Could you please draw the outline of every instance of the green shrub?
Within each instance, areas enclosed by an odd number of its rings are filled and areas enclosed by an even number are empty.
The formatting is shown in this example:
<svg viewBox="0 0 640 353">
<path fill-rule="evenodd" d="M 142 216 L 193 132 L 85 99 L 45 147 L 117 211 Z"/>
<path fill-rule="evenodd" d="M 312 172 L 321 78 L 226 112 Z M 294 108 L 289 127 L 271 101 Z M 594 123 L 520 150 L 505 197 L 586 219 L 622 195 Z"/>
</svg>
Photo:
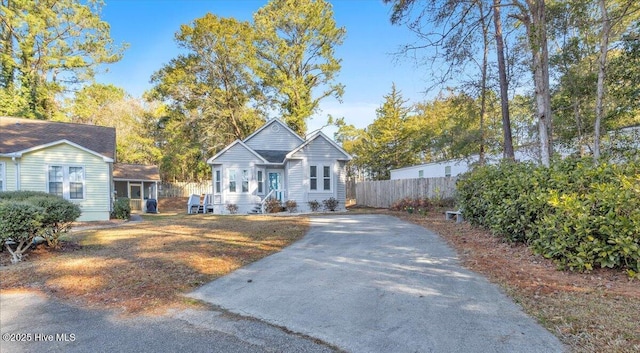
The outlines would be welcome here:
<svg viewBox="0 0 640 353">
<path fill-rule="evenodd" d="M 287 200 L 285 203 L 286 208 L 289 213 L 295 213 L 297 210 L 297 202 L 294 200 Z"/>
<path fill-rule="evenodd" d="M 46 241 L 48 246 L 54 248 L 59 248 L 59 237 L 71 229 L 71 224 L 80 216 L 81 212 L 79 206 L 71 202 L 60 197 L 51 197 L 35 196 L 24 201 L 35 206 L 40 207 L 44 210 L 42 216 L 42 223 L 44 230 L 42 235 Z"/>
<path fill-rule="evenodd" d="M 313 201 L 308 201 L 308 204 L 312 212 L 317 212 L 320 208 L 320 203 L 316 200 L 311 200 Z"/>
<path fill-rule="evenodd" d="M 131 212 L 130 202 L 129 198 L 124 197 L 115 199 L 112 213 L 111 218 L 128 220 L 130 218 Z"/>
<path fill-rule="evenodd" d="M 44 209 L 25 202 L 9 202 L 5 200 L 0 202 L 0 245 L 4 245 L 10 253 L 12 257 L 12 263 L 16 263 L 22 261 L 24 254 L 32 244 L 35 237 L 42 234 L 44 229 L 42 221 Z"/>
<path fill-rule="evenodd" d="M 267 213 L 277 213 L 282 211 L 282 205 L 280 200 L 274 198 L 268 199 L 265 204 L 265 209 Z"/>
<path fill-rule="evenodd" d="M 457 185 L 458 202 L 466 219 L 472 223 L 490 229 L 492 233 L 511 241 L 528 242 L 535 252 L 552 259 L 562 268 L 583 271 L 588 271 L 596 267 L 626 268 L 633 277 L 640 269 L 640 163 L 636 160 L 619 166 L 602 162 L 596 165 L 591 159 L 567 158 L 561 161 L 554 161 L 549 168 L 523 163 L 503 163 L 499 165 L 479 167 L 459 178 Z"/>
</svg>

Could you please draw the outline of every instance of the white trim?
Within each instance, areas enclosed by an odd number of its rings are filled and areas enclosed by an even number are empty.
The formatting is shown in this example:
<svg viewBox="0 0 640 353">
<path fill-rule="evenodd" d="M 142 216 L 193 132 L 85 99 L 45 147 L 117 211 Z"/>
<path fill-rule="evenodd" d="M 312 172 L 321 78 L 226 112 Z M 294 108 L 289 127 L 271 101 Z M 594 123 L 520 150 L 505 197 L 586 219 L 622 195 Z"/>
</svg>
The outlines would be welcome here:
<svg viewBox="0 0 640 353">
<path fill-rule="evenodd" d="M 214 161 L 216 159 L 226 152 L 234 146 L 238 144 L 239 144 L 246 149 L 261 161 L 266 164 L 270 163 L 266 160 L 251 148 L 248 146 L 243 142 L 239 140 L 236 140 L 231 144 L 226 147 L 215 155 L 209 159 L 207 160 L 207 164 L 211 164 L 209 165 L 216 164 Z"/>
<path fill-rule="evenodd" d="M 24 154 L 58 145 L 61 144 L 66 144 L 75 147 L 93 155 L 102 158 L 104 162 L 114 163 L 113 159 L 108 157 L 70 141 L 65 139 L 60 140 L 45 144 L 36 146 L 23 150 L 15 152 L 14 153 L 16 157 L 20 157 Z"/>
<path fill-rule="evenodd" d="M 308 193 L 333 193 L 335 189 L 334 182 L 336 172 L 334 167 L 334 163 L 328 162 L 330 163 L 325 162 L 323 163 L 309 163 L 307 166 L 307 180 L 309 180 Z M 311 189 L 311 167 L 316 167 L 316 189 Z M 329 189 L 324 189 L 324 183 L 325 179 L 324 170 L 325 167 L 329 168 Z"/>
<path fill-rule="evenodd" d="M 289 132 L 292 134 L 302 142 L 306 141 L 305 140 L 290 128 L 288 127 L 286 123 L 283 122 L 279 119 L 277 117 L 266 122 L 263 126 L 258 129 L 253 133 L 244 139 L 243 142 L 247 143 L 248 141 L 260 132 L 268 127 L 274 123 L 277 123 L 283 127 Z"/>
<path fill-rule="evenodd" d="M 348 153 L 333 141 L 330 139 L 323 133 L 320 131 L 312 135 L 302 144 L 296 148 L 291 151 L 286 155 L 286 159 L 293 159 L 293 155 L 308 145 L 314 140 L 319 137 L 321 137 L 333 146 L 337 150 L 345 156 L 344 160 L 347 161 L 351 160 L 352 158 Z"/>
<path fill-rule="evenodd" d="M 87 170 L 86 166 L 82 165 L 66 164 L 61 164 L 54 163 L 50 164 L 47 164 L 45 169 L 46 177 L 46 192 L 50 194 L 50 167 L 62 167 L 62 198 L 72 201 L 81 201 L 86 200 L 87 190 Z M 82 168 L 82 198 L 71 198 L 70 186 L 72 182 L 69 177 L 70 173 L 70 168 Z"/>
<path fill-rule="evenodd" d="M 6 189 L 7 180 L 6 179 L 6 163 L 4 162 L 0 162 L 0 191 L 5 191 Z"/>
</svg>

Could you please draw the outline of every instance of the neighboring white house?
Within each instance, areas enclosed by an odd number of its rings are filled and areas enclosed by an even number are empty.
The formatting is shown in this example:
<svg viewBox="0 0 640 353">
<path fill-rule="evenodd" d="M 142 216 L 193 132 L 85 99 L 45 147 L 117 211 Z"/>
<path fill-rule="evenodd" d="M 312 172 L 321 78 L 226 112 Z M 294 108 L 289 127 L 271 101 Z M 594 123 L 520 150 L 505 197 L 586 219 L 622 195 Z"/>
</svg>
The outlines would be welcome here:
<svg viewBox="0 0 640 353">
<path fill-rule="evenodd" d="M 458 176 L 470 170 L 473 165 L 478 163 L 479 157 L 477 154 L 464 159 L 457 159 L 412 166 L 391 170 L 390 180 L 403 179 L 423 178 L 446 177 Z M 515 158 L 519 161 L 537 161 L 538 159 L 531 152 L 523 149 L 515 152 Z M 497 162 L 501 156 L 490 155 L 486 157 L 488 163 Z"/>
<path fill-rule="evenodd" d="M 479 155 L 473 155 L 465 159 L 456 159 L 412 166 L 391 170 L 390 180 L 403 179 L 443 177 L 457 176 L 470 170 L 472 166 L 478 163 Z M 640 148 L 640 126 L 632 126 L 608 132 L 603 140 L 603 146 L 610 148 Z M 535 145 L 519 147 L 514 153 L 517 161 L 539 162 L 539 151 Z M 570 147 L 560 145 L 555 147 L 555 152 L 564 157 L 576 152 Z M 500 155 L 488 155 L 486 158 L 487 163 L 497 163 L 503 157 Z M 591 146 L 584 145 L 582 150 L 589 150 Z M 575 141 L 570 144 L 571 146 L 575 145 Z"/>
<path fill-rule="evenodd" d="M 302 212 L 309 211 L 308 201 L 318 201 L 321 205 L 323 200 L 334 198 L 338 200 L 338 209 L 344 209 L 346 198 L 346 172 L 345 165 L 352 157 L 322 132 L 311 134 L 306 140 L 298 135 L 279 119 L 272 119 L 244 140 L 237 140 L 212 157 L 207 162 L 212 167 L 212 186 L 213 192 L 210 210 L 218 214 L 228 213 L 226 206 L 231 203 L 239 207 L 237 213 L 246 213 L 256 209 L 268 198 L 276 198 L 284 203 L 288 200 L 296 201 L 298 210 Z"/>
</svg>

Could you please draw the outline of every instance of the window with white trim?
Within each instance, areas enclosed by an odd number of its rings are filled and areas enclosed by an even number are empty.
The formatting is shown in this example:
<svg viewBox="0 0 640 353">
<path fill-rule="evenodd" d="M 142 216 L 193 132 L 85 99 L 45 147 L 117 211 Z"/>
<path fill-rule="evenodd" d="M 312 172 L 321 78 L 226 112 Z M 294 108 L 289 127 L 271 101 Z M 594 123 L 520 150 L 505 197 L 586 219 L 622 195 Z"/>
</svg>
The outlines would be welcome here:
<svg viewBox="0 0 640 353">
<path fill-rule="evenodd" d="M 229 176 L 229 192 L 236 192 L 236 170 L 234 169 L 230 169 L 228 170 Z"/>
<path fill-rule="evenodd" d="M 6 181 L 5 172 L 5 164 L 4 162 L 0 162 L 0 191 L 4 191 L 5 189 L 5 179 Z"/>
<path fill-rule="evenodd" d="M 218 194 L 221 193 L 221 170 L 219 169 L 215 169 L 214 176 L 215 174 L 214 181 L 215 188 L 213 192 Z"/>
<path fill-rule="evenodd" d="M 264 174 L 262 170 L 258 170 L 256 179 L 257 181 L 257 193 L 259 194 L 263 194 L 264 192 Z"/>
<path fill-rule="evenodd" d="M 331 166 L 325 165 L 309 165 L 309 183 L 311 191 L 320 191 L 318 190 L 327 191 L 331 191 Z M 321 175 L 319 174 L 321 170 Z"/>
<path fill-rule="evenodd" d="M 331 171 L 330 166 L 323 166 L 323 190 L 327 190 L 325 191 L 331 190 Z"/>
<path fill-rule="evenodd" d="M 310 190 L 317 190 L 317 166 L 313 165 L 311 165 L 310 168 Z"/>
<path fill-rule="evenodd" d="M 245 193 L 249 191 L 249 174 L 248 170 L 242 170 L 242 182 L 241 189 L 243 193 Z"/>
<path fill-rule="evenodd" d="M 47 180 L 47 189 L 48 193 L 60 196 L 66 199 L 77 200 L 85 199 L 85 172 L 84 167 L 79 166 L 52 165 L 48 167 Z"/>
</svg>

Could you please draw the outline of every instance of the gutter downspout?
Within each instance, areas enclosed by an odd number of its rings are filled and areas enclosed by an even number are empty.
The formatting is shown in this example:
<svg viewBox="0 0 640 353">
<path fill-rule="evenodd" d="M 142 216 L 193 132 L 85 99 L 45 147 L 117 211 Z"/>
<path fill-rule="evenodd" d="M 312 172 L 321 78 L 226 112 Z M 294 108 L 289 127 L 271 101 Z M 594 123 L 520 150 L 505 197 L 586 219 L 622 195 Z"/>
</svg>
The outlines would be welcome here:
<svg viewBox="0 0 640 353">
<path fill-rule="evenodd" d="M 20 164 L 18 160 L 19 156 L 14 156 L 16 155 L 12 156 L 12 161 L 14 162 L 15 170 L 15 177 L 16 179 L 15 184 L 15 189 L 16 191 L 20 191 L 21 190 L 20 175 Z"/>
</svg>

